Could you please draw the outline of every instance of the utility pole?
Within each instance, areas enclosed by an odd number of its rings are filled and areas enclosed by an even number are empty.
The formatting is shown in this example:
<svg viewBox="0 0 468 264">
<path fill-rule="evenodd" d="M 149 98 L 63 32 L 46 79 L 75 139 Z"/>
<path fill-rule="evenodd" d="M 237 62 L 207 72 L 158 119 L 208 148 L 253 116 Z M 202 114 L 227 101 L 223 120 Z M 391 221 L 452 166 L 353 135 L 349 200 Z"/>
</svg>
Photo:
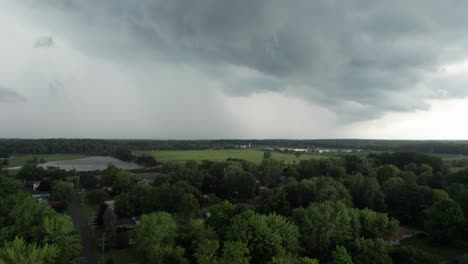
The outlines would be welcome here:
<svg viewBox="0 0 468 264">
<path fill-rule="evenodd" d="M 82 204 L 84 208 L 85 205 L 85 190 L 83 187 L 82 192 Z"/>
<path fill-rule="evenodd" d="M 105 232 L 103 232 L 102 243 L 102 263 L 104 264 L 105 262 L 105 254 L 104 256 L 105 252 Z"/>
</svg>

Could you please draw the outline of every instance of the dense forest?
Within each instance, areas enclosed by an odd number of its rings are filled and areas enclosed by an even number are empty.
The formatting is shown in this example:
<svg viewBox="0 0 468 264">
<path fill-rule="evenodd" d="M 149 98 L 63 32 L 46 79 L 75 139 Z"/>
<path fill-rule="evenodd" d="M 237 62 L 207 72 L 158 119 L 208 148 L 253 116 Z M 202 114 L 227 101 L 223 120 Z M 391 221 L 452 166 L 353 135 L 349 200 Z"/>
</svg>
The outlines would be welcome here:
<svg viewBox="0 0 468 264">
<path fill-rule="evenodd" d="M 75 153 L 95 155 L 113 155 L 118 149 L 141 150 L 195 150 L 200 149 L 223 148 L 228 149 L 250 144 L 256 148 L 271 147 L 308 148 L 329 148 L 352 149 L 399 152 L 415 152 L 466 155 L 468 154 L 468 141 L 415 141 L 393 140 L 351 140 L 347 139 L 339 140 L 110 140 L 88 139 L 0 139 L 0 158 L 4 158 L 11 155 L 28 154 L 42 154 Z"/>
<path fill-rule="evenodd" d="M 349 155 L 334 158 L 303 160 L 297 163 L 286 165 L 281 161 L 266 157 L 260 164 L 239 160 L 174 163 L 164 163 L 155 168 L 159 174 L 151 184 L 137 181 L 132 173 L 110 166 L 104 171 L 78 173 L 74 182 L 87 190 L 86 202 L 98 208 L 96 224 L 104 233 L 106 250 L 129 248 L 129 236 L 133 235 L 139 263 L 254 263 L 363 263 L 438 263 L 431 252 L 404 246 L 393 246 L 389 244 L 399 232 L 401 226 L 410 226 L 419 230 L 435 245 L 452 247 L 466 246 L 468 239 L 468 169 L 451 173 L 440 158 L 418 153 L 379 153 L 365 157 Z M 72 263 L 78 260 L 76 251 L 63 244 L 76 245 L 77 237 L 70 225 L 69 217 L 62 213 L 57 213 L 45 204 L 38 203 L 22 191 L 20 184 L 45 178 L 50 180 L 52 200 L 62 202 L 65 211 L 71 190 L 66 182 L 68 173 L 58 169 L 49 168 L 45 169 L 29 164 L 21 169 L 13 178 L 3 175 L 0 179 L 1 197 L 0 262 L 10 263 L 19 258 L 41 259 L 43 263 Z M 133 231 L 117 225 L 119 219 L 139 218 L 140 222 Z M 460 256 L 460 263 L 466 263 L 468 256 Z M 105 200 L 114 200 L 113 206 L 109 207 Z"/>
</svg>

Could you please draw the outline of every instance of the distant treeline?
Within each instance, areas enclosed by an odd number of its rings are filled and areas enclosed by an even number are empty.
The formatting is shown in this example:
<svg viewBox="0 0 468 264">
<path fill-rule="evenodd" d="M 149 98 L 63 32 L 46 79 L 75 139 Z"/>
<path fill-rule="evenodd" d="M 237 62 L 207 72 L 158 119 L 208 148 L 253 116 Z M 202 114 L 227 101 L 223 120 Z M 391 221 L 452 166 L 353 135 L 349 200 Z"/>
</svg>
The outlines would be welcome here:
<svg viewBox="0 0 468 264">
<path fill-rule="evenodd" d="M 468 155 L 468 141 L 416 141 L 394 140 L 357 140 L 353 139 L 335 140 L 112 140 L 90 139 L 0 139 L 0 157 L 8 157 L 9 155 L 26 154 L 48 154 L 71 153 L 81 153 L 95 155 L 112 155 L 119 149 L 124 148 L 130 150 L 188 150 L 218 148 L 230 149 L 251 144 L 252 147 L 276 147 L 280 146 L 294 148 L 336 148 L 369 150 L 399 152 L 417 152 Z"/>
</svg>

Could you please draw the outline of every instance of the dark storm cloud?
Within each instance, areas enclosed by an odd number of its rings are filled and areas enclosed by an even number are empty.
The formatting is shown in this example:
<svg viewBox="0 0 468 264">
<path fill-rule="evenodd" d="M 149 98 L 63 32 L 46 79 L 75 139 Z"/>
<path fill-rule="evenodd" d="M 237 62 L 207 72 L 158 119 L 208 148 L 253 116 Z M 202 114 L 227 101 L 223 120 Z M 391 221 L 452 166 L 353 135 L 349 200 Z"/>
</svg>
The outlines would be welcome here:
<svg viewBox="0 0 468 264">
<path fill-rule="evenodd" d="M 164 0 L 142 0 L 138 1 L 118 0 L 49 0 L 45 1 L 30 1 L 32 7 L 58 11 L 55 16 L 41 18 L 68 37 L 77 46 L 94 55 L 125 60 L 135 57 L 172 63 L 189 64 L 206 72 L 214 78 L 224 82 L 227 94 L 247 94 L 258 91 L 273 90 L 299 96 L 333 109 L 346 120 L 359 120 L 378 117 L 382 113 L 388 111 L 409 111 L 428 108 L 423 99 L 434 97 L 434 91 L 443 89 L 446 97 L 467 96 L 468 89 L 463 89 L 465 81 L 453 89 L 446 83 L 440 88 L 441 82 L 427 83 L 427 75 L 436 74 L 442 65 L 467 56 L 468 3 L 464 1 L 322 1 L 236 0 L 202 0 L 194 1 Z M 230 70 L 232 66 L 251 69 L 250 73 L 237 77 Z"/>
<path fill-rule="evenodd" d="M 0 103 L 16 103 L 25 102 L 26 100 L 26 98 L 18 93 L 10 89 L 5 88 L 1 86 L 0 87 Z"/>
</svg>

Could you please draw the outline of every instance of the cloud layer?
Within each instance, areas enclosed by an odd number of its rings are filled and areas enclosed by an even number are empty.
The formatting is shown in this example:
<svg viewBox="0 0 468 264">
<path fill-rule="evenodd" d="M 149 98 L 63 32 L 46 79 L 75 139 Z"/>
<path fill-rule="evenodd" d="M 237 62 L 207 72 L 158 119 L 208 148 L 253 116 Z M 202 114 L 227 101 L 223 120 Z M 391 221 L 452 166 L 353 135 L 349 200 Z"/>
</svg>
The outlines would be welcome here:
<svg viewBox="0 0 468 264">
<path fill-rule="evenodd" d="M 439 96 L 441 90 L 448 96 L 466 95 L 466 91 L 452 90 L 448 87 L 428 87 L 427 76 L 438 72 L 443 65 L 454 61 L 461 55 L 465 55 L 467 47 L 465 13 L 457 10 L 468 10 L 468 4 L 458 1 L 441 2 L 435 1 L 380 1 L 296 1 L 292 2 L 259 0 L 223 1 L 212 0 L 190 1 L 144 0 L 136 2 L 120 0 L 84 1 L 43 1 L 36 7 L 57 11 L 57 17 L 50 22 L 59 26 L 59 30 L 77 32 L 81 34 L 69 36 L 78 44 L 94 54 L 102 54 L 122 59 L 138 50 L 141 57 L 194 65 L 216 76 L 218 71 L 222 71 L 221 76 L 230 74 L 232 66 L 248 69 L 252 74 L 243 80 L 238 78 L 226 87 L 231 94 L 244 94 L 261 90 L 284 91 L 333 108 L 343 115 L 350 112 L 357 116 L 347 118 L 364 119 L 377 116 L 386 111 L 408 111 L 428 108 L 423 99 Z M 410 94 L 423 86 L 425 90 L 416 92 L 422 95 L 411 99 L 393 98 L 402 93 Z M 65 17 L 72 18 L 70 23 L 56 23 Z"/>
<path fill-rule="evenodd" d="M 138 94 L 136 106 L 157 95 L 167 96 L 159 107 L 149 106 L 142 111 L 162 122 L 171 122 L 175 129 L 183 125 L 183 116 L 191 110 L 181 113 L 171 108 L 182 100 L 197 114 L 193 126 L 202 123 L 206 127 L 194 133 L 195 137 L 211 136 L 270 137 L 282 136 L 307 137 L 305 133 L 298 136 L 295 132 L 267 133 L 255 128 L 248 132 L 243 129 L 224 131 L 222 127 L 256 126 L 253 116 L 258 120 L 269 120 L 268 112 L 258 111 L 261 115 L 250 115 L 242 109 L 255 104 L 264 106 L 265 98 L 280 105 L 282 100 L 293 109 L 301 109 L 306 113 L 298 114 L 297 122 L 302 123 L 310 116 L 312 124 L 321 123 L 325 130 L 336 128 L 342 125 L 381 119 L 388 112 L 413 112 L 419 110 L 429 110 L 433 100 L 468 97 L 467 83 L 468 27 L 466 16 L 468 3 L 454 0 L 444 1 L 344 1 L 216 0 L 182 1 L 176 0 L 141 0 L 137 1 L 117 0 L 31 0 L 13 4 L 5 0 L 0 1 L 9 11 L 1 11 L 20 18 L 25 27 L 38 34 L 30 41 L 48 49 L 38 49 L 34 52 L 37 62 L 47 61 L 47 79 L 43 80 L 50 96 L 63 96 L 84 88 L 78 87 L 77 82 L 92 85 L 98 95 L 108 84 L 103 77 L 114 78 L 117 73 L 122 80 L 114 85 L 121 94 Z M 83 65 L 96 65 L 102 74 L 77 74 Z M 325 134 L 307 125 L 302 129 L 308 129 L 314 138 Z M 83 56 L 88 62 L 74 67 L 65 58 L 80 61 Z M 31 77 L 26 87 L 42 78 L 37 76 L 37 71 L 32 70 Z M 210 118 L 220 123 L 202 121 L 202 115 L 220 113 Z M 273 120 L 278 123 L 289 114 L 272 111 L 278 116 Z M 179 137 L 191 137 L 191 133 L 181 133 Z M 67 65 L 69 71 L 65 72 L 62 65 Z M 164 119 L 162 112 L 171 116 Z M 270 130 L 275 126 L 264 124 Z M 339 137 L 347 133 L 335 133 Z"/>
<path fill-rule="evenodd" d="M 10 89 L 4 88 L 0 86 L 0 103 L 15 103 L 24 102 L 26 101 L 25 97 L 24 97 L 18 93 Z"/>
</svg>

